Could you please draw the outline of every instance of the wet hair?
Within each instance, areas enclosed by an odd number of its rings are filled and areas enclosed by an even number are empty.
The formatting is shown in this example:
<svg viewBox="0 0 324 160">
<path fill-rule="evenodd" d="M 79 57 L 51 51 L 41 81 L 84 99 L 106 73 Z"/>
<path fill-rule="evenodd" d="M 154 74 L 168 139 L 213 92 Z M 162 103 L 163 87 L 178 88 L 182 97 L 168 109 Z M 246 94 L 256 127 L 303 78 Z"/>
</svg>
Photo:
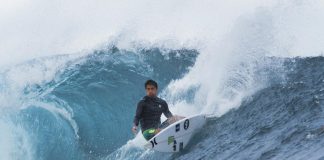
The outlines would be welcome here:
<svg viewBox="0 0 324 160">
<path fill-rule="evenodd" d="M 147 85 L 152 85 L 156 87 L 156 89 L 158 89 L 158 85 L 157 82 L 151 79 L 150 79 L 145 82 L 145 87 L 146 89 Z"/>
</svg>

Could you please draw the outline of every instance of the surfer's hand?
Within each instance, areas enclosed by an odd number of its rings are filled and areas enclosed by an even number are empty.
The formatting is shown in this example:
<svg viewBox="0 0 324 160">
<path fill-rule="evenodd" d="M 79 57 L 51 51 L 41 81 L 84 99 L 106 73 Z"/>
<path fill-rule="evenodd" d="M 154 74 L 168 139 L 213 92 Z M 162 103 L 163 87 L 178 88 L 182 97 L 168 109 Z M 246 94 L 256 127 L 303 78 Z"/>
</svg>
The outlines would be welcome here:
<svg viewBox="0 0 324 160">
<path fill-rule="evenodd" d="M 137 132 L 137 126 L 133 126 L 132 129 L 132 131 L 135 135 Z"/>
<path fill-rule="evenodd" d="M 155 130 L 155 134 L 159 133 L 162 129 L 160 128 L 158 128 Z"/>
</svg>

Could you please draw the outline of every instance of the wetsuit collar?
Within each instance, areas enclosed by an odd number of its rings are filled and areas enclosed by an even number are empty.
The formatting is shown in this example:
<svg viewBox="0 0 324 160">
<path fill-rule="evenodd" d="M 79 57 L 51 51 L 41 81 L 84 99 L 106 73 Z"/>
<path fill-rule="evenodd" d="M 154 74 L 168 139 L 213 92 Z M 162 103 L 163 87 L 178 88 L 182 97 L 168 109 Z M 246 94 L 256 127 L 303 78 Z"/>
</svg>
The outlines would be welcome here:
<svg viewBox="0 0 324 160">
<path fill-rule="evenodd" d="M 155 96 L 151 97 L 146 95 L 146 97 L 145 95 L 143 99 L 148 100 L 156 100 L 157 98 L 157 96 Z"/>
</svg>

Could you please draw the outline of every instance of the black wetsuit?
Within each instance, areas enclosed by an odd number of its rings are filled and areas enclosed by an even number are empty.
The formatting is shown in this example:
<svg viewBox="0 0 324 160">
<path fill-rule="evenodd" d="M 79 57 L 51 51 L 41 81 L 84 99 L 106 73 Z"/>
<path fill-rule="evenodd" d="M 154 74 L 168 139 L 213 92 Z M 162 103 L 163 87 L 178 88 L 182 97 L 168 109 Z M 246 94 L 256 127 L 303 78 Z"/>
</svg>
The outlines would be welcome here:
<svg viewBox="0 0 324 160">
<path fill-rule="evenodd" d="M 136 114 L 133 122 L 137 127 L 140 122 L 142 132 L 143 132 L 147 129 L 152 128 L 157 128 L 160 126 L 161 122 L 160 118 L 162 114 L 163 113 L 167 118 L 172 117 L 172 113 L 169 111 L 168 104 L 163 99 L 156 97 L 152 97 L 146 96 L 141 100 L 139 101 L 137 107 Z"/>
</svg>

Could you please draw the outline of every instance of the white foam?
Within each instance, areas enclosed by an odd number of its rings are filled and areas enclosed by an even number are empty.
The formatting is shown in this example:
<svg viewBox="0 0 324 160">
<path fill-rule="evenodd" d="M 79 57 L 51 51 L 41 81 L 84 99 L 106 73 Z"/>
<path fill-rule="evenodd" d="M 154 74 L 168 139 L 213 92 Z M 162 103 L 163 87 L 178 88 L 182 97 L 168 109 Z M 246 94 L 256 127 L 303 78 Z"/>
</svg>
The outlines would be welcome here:
<svg viewBox="0 0 324 160">
<path fill-rule="evenodd" d="M 32 160 L 34 155 L 33 148 L 31 145 L 28 135 L 23 128 L 18 125 L 15 125 L 9 121 L 2 119 L 0 119 L 0 128 L 1 132 L 0 141 L 0 160 L 2 160 L 21 159 L 22 158 L 28 160 Z"/>
<path fill-rule="evenodd" d="M 218 116 L 222 115 L 231 109 L 239 106 L 244 98 L 252 94 L 259 89 L 267 85 L 267 78 L 259 79 L 256 74 L 257 69 L 270 65 L 263 58 L 270 56 L 288 57 L 293 56 L 309 56 L 320 55 L 324 48 L 322 44 L 324 39 L 319 38 L 324 34 L 322 28 L 324 24 L 317 19 L 323 16 L 323 4 L 319 2 L 297 2 L 283 1 L 277 4 L 275 3 L 271 6 L 253 4 L 254 9 L 251 13 L 244 10 L 232 18 L 232 25 L 227 31 L 214 39 L 209 37 L 204 48 L 199 49 L 200 54 L 195 64 L 188 73 L 183 78 L 171 82 L 167 88 L 161 95 L 171 101 L 172 111 L 176 113 L 186 115 L 196 113 L 213 113 Z M 184 100 L 187 93 L 195 89 L 195 94 L 189 102 Z M 228 11 L 233 17 L 234 14 L 229 11 Z M 319 24 L 315 24 L 318 20 Z M 310 41 L 303 41 L 306 39 Z"/>
</svg>

